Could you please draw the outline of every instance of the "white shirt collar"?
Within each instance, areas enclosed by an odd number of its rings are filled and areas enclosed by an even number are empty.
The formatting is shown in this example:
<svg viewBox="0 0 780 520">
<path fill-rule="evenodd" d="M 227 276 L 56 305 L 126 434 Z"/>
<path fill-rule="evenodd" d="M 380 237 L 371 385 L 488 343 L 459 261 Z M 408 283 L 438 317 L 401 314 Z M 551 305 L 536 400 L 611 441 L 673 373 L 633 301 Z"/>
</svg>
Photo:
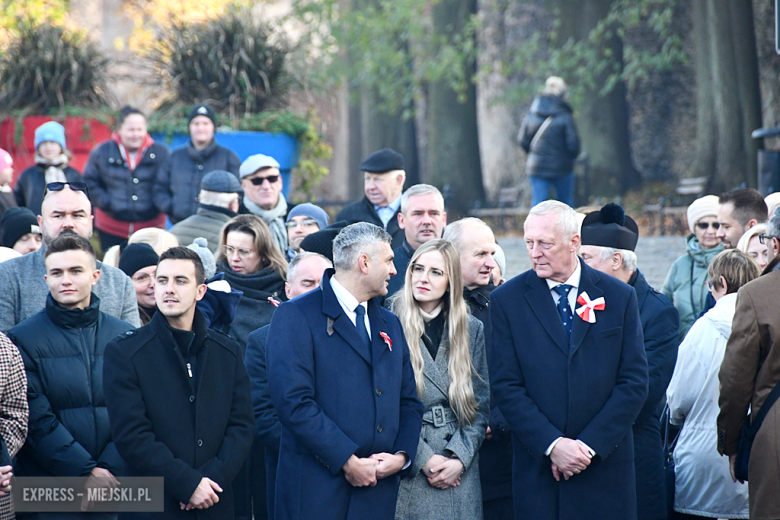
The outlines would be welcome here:
<svg viewBox="0 0 780 520">
<path fill-rule="evenodd" d="M 395 213 L 398 209 L 400 206 L 402 197 L 402 193 L 395 200 L 391 202 L 386 206 L 380 206 L 374 205 L 374 209 L 378 211 L 380 209 L 385 208 L 390 209 Z"/>
<path fill-rule="evenodd" d="M 355 314 L 355 309 L 359 304 L 364 306 L 367 311 L 367 302 L 358 302 L 357 298 L 338 281 L 334 275 L 330 279 L 331 286 L 339 302 L 345 310 L 349 312 L 353 317 Z"/>
<path fill-rule="evenodd" d="M 576 267 L 574 271 L 570 277 L 563 283 L 574 287 L 574 293 L 576 294 L 580 283 L 581 275 L 581 267 L 579 258 L 577 258 L 576 263 Z M 560 282 L 554 281 L 550 279 L 546 279 L 547 284 L 549 289 L 551 290 L 555 287 L 562 284 Z"/>
</svg>

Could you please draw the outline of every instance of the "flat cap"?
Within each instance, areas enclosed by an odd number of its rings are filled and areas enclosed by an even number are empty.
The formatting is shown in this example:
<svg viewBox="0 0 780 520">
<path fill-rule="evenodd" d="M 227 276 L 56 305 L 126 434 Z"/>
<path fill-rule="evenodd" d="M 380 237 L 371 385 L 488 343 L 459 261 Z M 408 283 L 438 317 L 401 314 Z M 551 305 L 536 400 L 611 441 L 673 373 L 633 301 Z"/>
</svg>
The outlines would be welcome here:
<svg viewBox="0 0 780 520">
<path fill-rule="evenodd" d="M 244 160 L 240 167 L 239 172 L 241 178 L 251 175 L 261 169 L 270 167 L 279 168 L 280 164 L 272 157 L 261 154 L 257 154 L 251 156 Z"/>
<path fill-rule="evenodd" d="M 201 189 L 207 191 L 223 193 L 241 193 L 241 186 L 236 176 L 230 172 L 222 170 L 215 170 L 205 175 L 201 182 Z"/>
<path fill-rule="evenodd" d="M 636 223 L 631 217 L 626 215 L 623 208 L 619 204 L 609 203 L 599 210 L 588 214 L 582 222 L 581 235 L 581 244 L 634 251 L 638 240 L 638 227 Z"/>
<path fill-rule="evenodd" d="M 304 251 L 318 253 L 324 256 L 333 262 L 333 241 L 341 230 L 351 223 L 347 221 L 343 220 L 335 222 L 326 228 L 306 236 L 300 244 L 300 248 Z"/>
<path fill-rule="evenodd" d="M 361 171 L 373 173 L 384 173 L 396 170 L 404 170 L 404 159 L 401 154 L 389 148 L 386 148 L 373 153 L 363 160 L 359 167 Z"/>
</svg>

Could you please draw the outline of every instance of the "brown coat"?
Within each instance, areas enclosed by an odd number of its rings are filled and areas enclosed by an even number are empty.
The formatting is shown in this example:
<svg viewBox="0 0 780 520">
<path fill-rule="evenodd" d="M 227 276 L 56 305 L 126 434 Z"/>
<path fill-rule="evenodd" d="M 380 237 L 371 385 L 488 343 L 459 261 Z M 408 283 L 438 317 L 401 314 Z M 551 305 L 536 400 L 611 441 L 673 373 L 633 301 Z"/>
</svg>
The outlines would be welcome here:
<svg viewBox="0 0 780 520">
<path fill-rule="evenodd" d="M 780 379 L 780 306 L 777 301 L 780 290 L 780 270 L 769 272 L 739 289 L 731 334 L 719 375 L 720 383 L 720 413 L 718 417 L 718 450 L 725 455 L 736 454 L 741 428 L 750 405 L 753 412 L 758 412 L 768 395 Z M 776 403 L 769 411 L 754 441 L 749 466 L 749 496 L 751 520 L 775 520 L 780 518 L 780 404 Z"/>
</svg>

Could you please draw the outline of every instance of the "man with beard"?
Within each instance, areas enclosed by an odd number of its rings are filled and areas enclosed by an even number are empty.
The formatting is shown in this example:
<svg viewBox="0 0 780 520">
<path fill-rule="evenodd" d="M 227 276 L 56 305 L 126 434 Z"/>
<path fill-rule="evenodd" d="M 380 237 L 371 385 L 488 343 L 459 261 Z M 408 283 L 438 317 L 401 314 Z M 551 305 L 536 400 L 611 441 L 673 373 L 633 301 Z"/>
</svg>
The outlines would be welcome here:
<svg viewBox="0 0 780 520">
<path fill-rule="evenodd" d="M 46 270 L 44 260 L 47 245 L 60 236 L 72 235 L 90 239 L 93 231 L 92 208 L 88 197 L 86 184 L 78 182 L 68 183 L 56 182 L 47 185 L 38 222 L 43 239 L 43 245 L 38 251 L 0 264 L 0 331 L 6 332 L 25 319 L 44 309 L 49 289 L 45 280 Z M 116 268 L 97 262 L 97 268 L 103 273 L 94 288 L 94 293 L 102 300 L 101 311 L 136 326 L 140 326 L 134 286 L 129 277 Z"/>
</svg>

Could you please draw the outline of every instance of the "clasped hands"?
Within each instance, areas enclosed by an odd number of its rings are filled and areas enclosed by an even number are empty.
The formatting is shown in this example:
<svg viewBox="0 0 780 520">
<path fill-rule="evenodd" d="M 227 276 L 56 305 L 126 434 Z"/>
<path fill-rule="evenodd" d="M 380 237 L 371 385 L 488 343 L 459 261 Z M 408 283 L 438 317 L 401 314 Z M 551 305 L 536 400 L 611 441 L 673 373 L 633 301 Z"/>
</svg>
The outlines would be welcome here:
<svg viewBox="0 0 780 520">
<path fill-rule="evenodd" d="M 438 489 L 446 489 L 450 487 L 458 487 L 461 483 L 460 479 L 465 469 L 463 464 L 458 458 L 449 458 L 436 454 L 431 456 L 422 468 L 422 471 L 427 478 L 430 485 Z"/>
<path fill-rule="evenodd" d="M 11 491 L 11 479 L 13 475 L 13 470 L 12 466 L 0 466 L 0 496 L 3 496 Z"/>
<path fill-rule="evenodd" d="M 223 490 L 217 483 L 207 477 L 203 477 L 193 493 L 188 504 L 180 503 L 181 510 L 202 509 L 206 509 L 219 502 L 219 497 L 217 493 L 221 493 Z"/>
<path fill-rule="evenodd" d="M 555 445 L 550 454 L 550 458 L 552 463 L 552 472 L 556 481 L 560 481 L 561 475 L 566 480 L 586 469 L 591 462 L 591 456 L 587 448 L 582 444 L 576 440 L 565 438 L 561 438 Z"/>
<path fill-rule="evenodd" d="M 376 453 L 367 458 L 359 458 L 353 454 L 344 465 L 342 468 L 346 478 L 350 484 L 356 487 L 376 486 L 377 482 L 382 479 L 394 474 L 401 470 L 406 463 L 406 454 Z"/>
</svg>

